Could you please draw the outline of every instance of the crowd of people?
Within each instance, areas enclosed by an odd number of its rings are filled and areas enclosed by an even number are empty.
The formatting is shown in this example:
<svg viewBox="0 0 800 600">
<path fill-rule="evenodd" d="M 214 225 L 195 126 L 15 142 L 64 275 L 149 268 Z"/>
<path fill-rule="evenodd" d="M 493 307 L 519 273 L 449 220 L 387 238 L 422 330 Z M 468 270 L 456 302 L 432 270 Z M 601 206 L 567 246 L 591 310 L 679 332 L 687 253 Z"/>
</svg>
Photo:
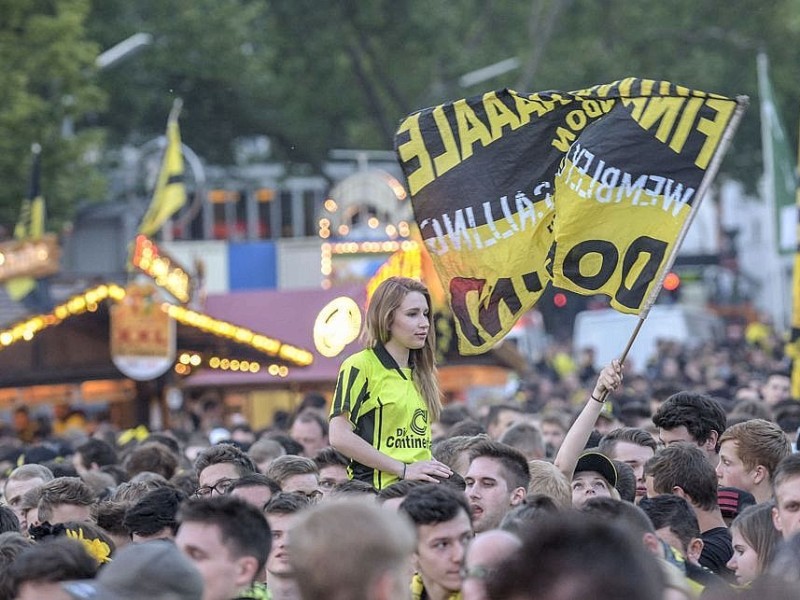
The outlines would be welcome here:
<svg viewBox="0 0 800 600">
<path fill-rule="evenodd" d="M 797 451 L 800 404 L 790 398 L 790 380 L 780 344 L 768 335 L 736 335 L 719 344 L 692 350 L 666 342 L 648 365 L 609 364 L 601 368 L 553 352 L 544 357 L 509 398 L 477 408 L 454 402 L 442 406 L 436 381 L 428 290 L 412 280 L 393 278 L 375 292 L 366 318 L 366 349 L 346 359 L 330 398 L 309 394 L 290 416 L 258 432 L 212 404 L 187 427 L 154 432 L 99 430 L 92 435 L 6 436 L 0 443 L 0 460 L 4 467 L 0 513 L 0 599 L 75 599 L 222 600 L 245 599 L 415 600 L 728 599 L 796 599 L 800 573 L 800 455 Z"/>
</svg>

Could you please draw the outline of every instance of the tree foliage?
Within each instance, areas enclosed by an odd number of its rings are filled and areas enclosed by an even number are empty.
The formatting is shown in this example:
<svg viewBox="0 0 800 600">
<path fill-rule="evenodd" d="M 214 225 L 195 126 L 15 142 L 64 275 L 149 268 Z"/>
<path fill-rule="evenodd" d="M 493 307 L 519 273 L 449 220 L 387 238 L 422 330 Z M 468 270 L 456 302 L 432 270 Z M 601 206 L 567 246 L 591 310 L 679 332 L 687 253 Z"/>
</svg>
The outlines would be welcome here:
<svg viewBox="0 0 800 600">
<path fill-rule="evenodd" d="M 753 186 L 761 171 L 759 122 L 755 61 L 759 48 L 769 53 L 773 79 L 791 135 L 795 137 L 800 80 L 795 75 L 800 59 L 800 0 L 675 0 L 671 2 L 610 0 L 514 0 L 509 2 L 402 0 L 272 0 L 48 0 L 0 0 L 0 55 L 6 59 L 6 84 L 0 92 L 0 170 L 4 180 L 0 219 L 7 223 L 24 190 L 28 145 L 37 138 L 45 148 L 45 178 L 52 211 L 66 218 L 71 202 L 96 195 L 97 173 L 87 156 L 111 157 L 123 143 L 138 146 L 162 134 L 173 98 L 182 97 L 181 136 L 208 164 L 233 164 L 237 139 L 265 135 L 272 141 L 273 159 L 318 173 L 332 148 L 389 149 L 399 120 L 415 109 L 508 86 L 526 93 L 548 89 L 574 89 L 630 76 L 665 79 L 707 91 L 751 96 L 751 104 L 722 169 Z M 92 65 L 96 54 L 137 32 L 153 34 L 153 45 L 99 73 Z M 465 89 L 458 82 L 463 74 L 508 58 L 519 59 L 519 68 Z M 75 123 L 74 137 L 60 135 L 65 118 Z M 101 147 L 100 131 L 107 133 L 106 145 Z"/>
</svg>

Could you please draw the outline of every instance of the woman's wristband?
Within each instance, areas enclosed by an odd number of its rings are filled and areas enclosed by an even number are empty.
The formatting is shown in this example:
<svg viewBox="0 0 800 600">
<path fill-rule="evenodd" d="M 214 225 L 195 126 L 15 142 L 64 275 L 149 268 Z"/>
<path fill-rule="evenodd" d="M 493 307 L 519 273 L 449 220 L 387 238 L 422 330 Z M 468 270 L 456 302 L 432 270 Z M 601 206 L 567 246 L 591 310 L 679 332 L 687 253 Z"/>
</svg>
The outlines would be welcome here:
<svg viewBox="0 0 800 600">
<path fill-rule="evenodd" d="M 403 463 L 403 468 L 402 473 L 400 477 L 401 480 L 405 480 L 406 474 L 407 463 Z"/>
<path fill-rule="evenodd" d="M 590 396 L 591 399 L 601 404 L 603 404 L 605 403 L 605 399 L 601 399 L 597 397 L 592 393 Z"/>
</svg>

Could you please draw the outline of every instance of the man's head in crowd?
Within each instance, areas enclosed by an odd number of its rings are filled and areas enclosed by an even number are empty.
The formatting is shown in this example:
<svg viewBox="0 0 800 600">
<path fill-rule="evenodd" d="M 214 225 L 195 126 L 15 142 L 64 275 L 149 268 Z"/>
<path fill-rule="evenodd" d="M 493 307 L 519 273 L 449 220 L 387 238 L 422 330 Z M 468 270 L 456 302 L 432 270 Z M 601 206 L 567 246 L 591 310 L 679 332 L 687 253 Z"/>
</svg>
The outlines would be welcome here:
<svg viewBox="0 0 800 600">
<path fill-rule="evenodd" d="M 569 426 L 568 415 L 560 413 L 552 413 L 543 415 L 539 422 L 539 427 L 549 455 L 555 456 L 563 441 Z"/>
<path fill-rule="evenodd" d="M 522 419 L 524 413 L 520 407 L 509 404 L 496 404 L 489 407 L 487 418 L 487 424 L 486 431 L 490 438 L 497 441 L 511 426 Z"/>
<path fill-rule="evenodd" d="M 789 539 L 796 534 L 800 533 L 800 454 L 792 454 L 781 461 L 775 470 L 772 481 L 775 503 L 773 510 L 773 517 L 775 526 L 782 534 L 785 539 Z"/>
<path fill-rule="evenodd" d="M 282 492 L 273 497 L 264 508 L 264 512 L 270 527 L 272 538 L 271 550 L 266 564 L 267 580 L 269 588 L 296 586 L 294 575 L 290 560 L 290 555 L 288 543 L 288 536 L 300 512 L 312 506 L 308 498 L 304 495 Z"/>
<path fill-rule="evenodd" d="M 416 546 L 414 554 L 415 567 L 418 575 L 417 584 L 420 580 L 429 597 L 443 597 L 460 591 L 462 586 L 461 571 L 463 567 L 466 548 L 473 536 L 473 530 L 470 515 L 470 508 L 463 495 L 440 484 L 429 484 L 411 489 L 400 507 L 400 511 L 409 516 L 416 529 Z"/>
<path fill-rule="evenodd" d="M 171 451 L 167 446 L 159 442 L 151 442 L 149 441 L 132 450 L 124 460 L 124 466 L 127 476 L 131 478 L 142 472 L 153 472 L 161 475 L 166 479 L 171 479 L 175 473 L 178 466 L 178 460 L 176 454 Z"/>
<path fill-rule="evenodd" d="M 164 487 L 152 491 L 126 510 L 123 522 L 133 542 L 138 543 L 160 539 L 173 540 L 178 527 L 177 516 L 179 505 L 187 498 L 182 492 L 170 487 Z"/>
<path fill-rule="evenodd" d="M 515 535 L 507 531 L 496 529 L 477 534 L 468 547 L 465 560 L 464 576 L 462 586 L 462 600 L 489 600 L 485 584 L 486 577 L 498 567 L 500 563 L 510 557 L 521 548 L 523 542 Z"/>
<path fill-rule="evenodd" d="M 62 523 L 68 521 L 91 521 L 91 509 L 95 502 L 96 498 L 89 488 L 79 477 L 59 477 L 41 486 L 41 494 L 38 507 L 38 519 L 40 523 L 49 522 L 53 524 Z"/>
<path fill-rule="evenodd" d="M 539 522 L 524 539 L 522 549 L 503 562 L 487 579 L 489 598 L 507 598 L 517 600 L 563 600 L 575 598 L 649 600 L 662 597 L 663 587 L 661 570 L 655 557 L 643 549 L 641 541 L 619 527 L 589 516 L 571 513 Z"/>
<path fill-rule="evenodd" d="M 276 481 L 283 492 L 291 492 L 302 493 L 314 500 L 319 499 L 321 492 L 319 488 L 319 471 L 314 461 L 306 457 L 291 455 L 287 455 L 275 459 L 271 464 L 267 472 L 267 476 Z"/>
<path fill-rule="evenodd" d="M 205 449 L 196 457 L 194 465 L 198 478 L 199 485 L 197 493 L 201 496 L 221 495 L 226 493 L 231 481 L 247 474 L 258 472 L 255 464 L 251 458 L 237 447 L 231 444 L 221 443 Z"/>
<path fill-rule="evenodd" d="M 54 479 L 52 472 L 45 467 L 37 464 L 30 464 L 18 467 L 12 471 L 4 485 L 3 493 L 5 502 L 14 512 L 22 525 L 24 517 L 20 508 L 20 503 L 24 494 L 30 490 Z"/>
<path fill-rule="evenodd" d="M 98 470 L 102 467 L 108 465 L 117 464 L 118 460 L 116 450 L 108 443 L 96 438 L 91 438 L 76 448 L 72 458 L 72 463 L 79 476 L 91 470 Z"/>
<path fill-rule="evenodd" d="M 659 538 L 673 548 L 679 551 L 686 560 L 698 565 L 703 546 L 701 535 L 697 518 L 691 506 L 685 498 L 670 494 L 663 494 L 649 498 L 644 498 L 639 502 L 639 506 L 650 519 Z"/>
<path fill-rule="evenodd" d="M 294 419 L 289 432 L 290 437 L 301 444 L 303 448 L 303 455 L 307 457 L 312 458 L 316 456 L 318 452 L 329 445 L 328 436 L 328 424 L 325 418 L 321 416 L 318 412 L 311 410 L 307 410 L 298 414 Z"/>
<path fill-rule="evenodd" d="M 753 494 L 758 502 L 763 502 L 772 498 L 772 474 L 781 460 L 791 454 L 791 447 L 782 430 L 774 423 L 760 419 L 752 419 L 732 426 L 725 431 L 720 438 L 720 460 L 716 470 L 721 486 L 738 488 Z"/>
<path fill-rule="evenodd" d="M 8 569 L 14 591 L 13 599 L 24 600 L 58 599 L 67 597 L 61 589 L 60 581 L 92 579 L 98 570 L 98 562 L 90 555 L 80 541 L 63 537 L 38 543 L 21 552 Z"/>
<path fill-rule="evenodd" d="M 676 442 L 660 450 L 646 465 L 646 477 L 648 484 L 648 498 L 663 494 L 674 494 L 686 499 L 695 510 L 711 511 L 718 509 L 717 496 L 717 479 L 715 469 L 707 462 L 705 453 L 692 442 Z"/>
<path fill-rule="evenodd" d="M 791 380 L 789 374 L 783 371 L 771 371 L 768 375 L 766 380 L 760 389 L 762 398 L 765 404 L 772 407 L 785 400 L 790 399 L 791 395 Z"/>
<path fill-rule="evenodd" d="M 716 466 L 719 447 L 719 438 L 726 428 L 726 413 L 718 401 L 706 395 L 690 392 L 680 392 L 667 398 L 653 417 L 653 422 L 658 429 L 661 440 L 666 446 L 677 442 L 691 442 L 703 449 L 711 464 Z"/>
<path fill-rule="evenodd" d="M 507 429 L 502 435 L 499 440 L 500 442 L 517 449 L 524 455 L 527 460 L 536 460 L 545 458 L 546 454 L 546 450 L 544 441 L 540 431 L 535 425 L 525 422 L 517 422 Z"/>
<path fill-rule="evenodd" d="M 572 507 L 572 493 L 571 484 L 564 475 L 556 466 L 549 462 L 541 460 L 529 461 L 530 479 L 528 490 L 528 496 L 537 495 L 543 495 L 551 498 L 558 507 L 563 509 Z"/>
<path fill-rule="evenodd" d="M 656 441 L 649 432 L 638 428 L 626 427 L 611 431 L 602 438 L 598 446 L 599 451 L 613 460 L 628 464 L 632 467 L 636 480 L 636 497 L 637 501 L 646 496 L 646 488 L 644 476 L 644 467 L 646 463 L 655 453 L 657 446 Z"/>
<path fill-rule="evenodd" d="M 319 505 L 298 516 L 291 534 L 291 567 L 297 581 L 303 600 L 392 600 L 405 598 L 409 595 L 408 560 L 415 547 L 415 531 L 404 515 L 387 511 L 367 501 L 348 499 L 337 499 Z"/>
<path fill-rule="evenodd" d="M 462 435 L 450 437 L 434 442 L 432 448 L 433 457 L 448 466 L 455 472 L 459 474 L 463 477 L 466 475 L 470 461 L 470 451 L 472 447 L 481 442 L 489 439 L 487 435 L 483 434 L 477 436 L 467 435 Z"/>
<path fill-rule="evenodd" d="M 525 499 L 530 479 L 530 473 L 527 461 L 519 451 L 503 444 L 487 440 L 473 446 L 470 452 L 471 459 L 465 479 L 467 486 L 465 492 L 471 511 L 475 531 L 480 532 L 497 527 L 505 514 L 515 506 L 519 505 Z"/>
<path fill-rule="evenodd" d="M 330 492 L 336 485 L 348 481 L 348 474 L 347 470 L 350 460 L 340 452 L 331 447 L 325 447 L 316 454 L 313 459 L 319 471 L 319 486 L 324 495 Z"/>
<path fill-rule="evenodd" d="M 189 499 L 181 506 L 178 517 L 180 523 L 175 543 L 195 565 L 202 575 L 204 583 L 203 600 L 228 600 L 234 597 L 242 590 L 250 586 L 262 572 L 270 551 L 271 541 L 270 528 L 262 512 L 238 498 L 227 496 Z"/>
<path fill-rule="evenodd" d="M 229 487 L 228 494 L 242 499 L 262 510 L 273 496 L 281 491 L 280 487 L 277 482 L 262 474 L 258 473 L 252 473 L 233 481 Z"/>
</svg>

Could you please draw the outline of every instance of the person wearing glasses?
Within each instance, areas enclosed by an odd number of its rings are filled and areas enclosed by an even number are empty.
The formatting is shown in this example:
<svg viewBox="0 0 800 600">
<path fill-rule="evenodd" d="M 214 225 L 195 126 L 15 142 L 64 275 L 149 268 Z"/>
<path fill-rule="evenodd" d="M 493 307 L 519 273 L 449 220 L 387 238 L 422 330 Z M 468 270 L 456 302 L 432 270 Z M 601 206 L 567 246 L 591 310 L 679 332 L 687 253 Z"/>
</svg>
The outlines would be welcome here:
<svg viewBox="0 0 800 600">
<path fill-rule="evenodd" d="M 451 469 L 433 458 L 431 452 L 431 423 L 439 418 L 441 401 L 435 367 L 435 333 L 431 323 L 432 315 L 430 294 L 422 283 L 411 278 L 390 277 L 378 286 L 372 296 L 367 311 L 363 336 L 366 348 L 346 359 L 341 366 L 331 408 L 329 434 L 330 444 L 350 459 L 349 477 L 370 483 L 378 491 L 399 480 L 405 479 L 433 482 L 449 477 Z"/>
<path fill-rule="evenodd" d="M 267 476 L 276 482 L 284 493 L 299 493 L 314 501 L 322 497 L 322 492 L 319 487 L 319 471 L 314 461 L 309 458 L 293 455 L 286 455 L 277 458 L 271 464 L 267 472 Z"/>
<path fill-rule="evenodd" d="M 194 464 L 198 479 L 198 488 L 195 493 L 195 497 L 208 497 L 227 494 L 233 481 L 249 474 L 257 473 L 257 467 L 251 458 L 237 447 L 231 444 L 221 443 L 204 449 L 197 457 Z"/>
</svg>

